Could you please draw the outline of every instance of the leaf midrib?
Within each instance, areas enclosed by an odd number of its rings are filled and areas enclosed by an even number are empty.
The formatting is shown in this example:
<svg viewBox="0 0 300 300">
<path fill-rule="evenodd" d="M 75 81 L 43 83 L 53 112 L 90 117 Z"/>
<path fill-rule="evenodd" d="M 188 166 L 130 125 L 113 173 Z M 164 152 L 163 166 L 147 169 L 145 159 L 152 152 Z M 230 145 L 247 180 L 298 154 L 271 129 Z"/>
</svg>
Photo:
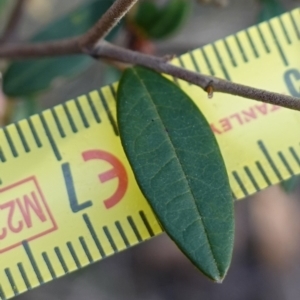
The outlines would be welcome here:
<svg viewBox="0 0 300 300">
<path fill-rule="evenodd" d="M 171 141 L 168 143 L 172 145 L 171 146 L 175 154 L 176 159 L 178 162 L 181 168 L 181 170 L 183 174 L 189 188 L 189 193 L 194 201 L 194 205 L 196 208 L 200 217 L 200 222 L 203 228 L 207 242 L 208 243 L 212 258 L 218 273 L 219 277 L 218 279 L 222 278 L 220 270 L 216 260 L 215 257 L 211 242 L 207 233 L 203 219 L 201 212 L 200 212 L 198 207 L 196 204 L 195 197 L 192 190 L 188 179 L 188 175 L 186 175 L 186 173 L 182 164 L 178 157 L 178 152 L 177 154 L 176 148 L 173 144 L 172 139 L 167 133 L 164 133 L 169 141 Z M 156 112 L 159 117 L 159 120 L 163 128 L 166 128 L 153 100 L 152 99 L 151 95 L 143 81 L 139 76 L 135 69 L 131 69 L 144 88 L 148 96 L 151 101 L 153 108 Z"/>
</svg>

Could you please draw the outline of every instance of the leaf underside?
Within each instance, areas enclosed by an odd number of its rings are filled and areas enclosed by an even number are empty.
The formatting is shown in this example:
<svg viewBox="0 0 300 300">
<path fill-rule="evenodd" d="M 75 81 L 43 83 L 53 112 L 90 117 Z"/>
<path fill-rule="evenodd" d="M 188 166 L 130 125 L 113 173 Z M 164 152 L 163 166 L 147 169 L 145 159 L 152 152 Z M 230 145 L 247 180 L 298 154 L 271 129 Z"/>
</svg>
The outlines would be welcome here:
<svg viewBox="0 0 300 300">
<path fill-rule="evenodd" d="M 165 230 L 187 257 L 207 276 L 215 281 L 221 282 L 226 274 L 231 261 L 234 233 L 233 202 L 224 163 L 214 136 L 206 120 L 194 103 L 183 91 L 174 84 L 157 73 L 141 67 L 135 67 L 125 71 L 119 84 L 117 104 L 117 114 L 121 140 L 139 186 Z"/>
</svg>

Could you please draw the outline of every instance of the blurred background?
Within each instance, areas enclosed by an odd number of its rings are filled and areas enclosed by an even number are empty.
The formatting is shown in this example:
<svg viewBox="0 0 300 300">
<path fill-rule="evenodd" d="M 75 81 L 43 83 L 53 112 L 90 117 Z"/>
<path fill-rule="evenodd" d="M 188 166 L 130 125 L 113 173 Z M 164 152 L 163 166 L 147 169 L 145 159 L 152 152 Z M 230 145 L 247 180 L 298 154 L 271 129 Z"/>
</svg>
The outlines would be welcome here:
<svg viewBox="0 0 300 300">
<path fill-rule="evenodd" d="M 232 265 L 223 284 L 216 284 L 211 282 L 192 266 L 165 234 L 86 268 L 42 286 L 15 298 L 21 300 L 49 299 L 77 300 L 82 299 L 121 300 L 174 300 L 193 299 L 256 300 L 264 299 L 281 300 L 298 300 L 300 296 L 300 190 L 298 177 L 280 186 L 275 186 L 236 203 L 236 231 L 235 246 Z M 174 54 L 178 55 L 236 32 L 275 15 L 299 6 L 300 0 L 203 0 L 197 2 L 192 0 L 182 7 L 177 21 L 172 23 L 168 29 L 161 28 L 151 29 L 144 19 L 144 13 L 135 8 L 124 24 L 121 24 L 112 37 L 113 42 L 135 50 L 160 56 Z M 21 89 L 26 85 L 21 79 L 15 80 L 14 72 L 26 69 L 26 65 L 11 66 L 8 61 L 0 61 L 0 71 L 14 79 L 4 81 L 4 91 L 9 97 L 2 95 L 0 99 L 0 124 L 4 125 L 85 93 L 104 85 L 118 80 L 119 72 L 117 67 L 101 62 L 94 63 L 84 62 L 79 70 L 73 69 L 67 74 L 53 74 L 42 83 L 33 77 L 29 79 L 40 84 L 27 91 Z M 8 39 L 12 41 L 41 40 L 44 36 L 38 33 L 55 20 L 61 18 L 91 1 L 83 0 L 27 0 L 24 6 L 17 30 Z M 16 1 L 3 1 L 0 7 L 0 30 L 4 29 Z M 154 2 L 161 10 L 174 0 L 164 0 Z M 147 6 L 140 9 L 148 10 Z"/>
</svg>

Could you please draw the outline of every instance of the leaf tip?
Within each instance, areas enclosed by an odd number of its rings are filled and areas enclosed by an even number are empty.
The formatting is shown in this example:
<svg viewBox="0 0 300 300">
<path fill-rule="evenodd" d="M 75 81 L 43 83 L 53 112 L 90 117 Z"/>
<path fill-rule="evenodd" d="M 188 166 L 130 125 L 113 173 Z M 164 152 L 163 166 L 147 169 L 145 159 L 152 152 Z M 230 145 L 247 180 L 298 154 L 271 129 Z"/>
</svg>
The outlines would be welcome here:
<svg viewBox="0 0 300 300">
<path fill-rule="evenodd" d="M 215 282 L 218 284 L 222 284 L 224 279 L 225 279 L 225 276 L 217 278 L 216 277 Z"/>
<path fill-rule="evenodd" d="M 221 274 L 215 275 L 217 274 L 211 275 L 213 274 L 204 274 L 206 277 L 215 283 L 219 284 L 223 283 L 224 278 L 225 280 L 226 274 L 225 274 L 222 276 Z"/>
</svg>

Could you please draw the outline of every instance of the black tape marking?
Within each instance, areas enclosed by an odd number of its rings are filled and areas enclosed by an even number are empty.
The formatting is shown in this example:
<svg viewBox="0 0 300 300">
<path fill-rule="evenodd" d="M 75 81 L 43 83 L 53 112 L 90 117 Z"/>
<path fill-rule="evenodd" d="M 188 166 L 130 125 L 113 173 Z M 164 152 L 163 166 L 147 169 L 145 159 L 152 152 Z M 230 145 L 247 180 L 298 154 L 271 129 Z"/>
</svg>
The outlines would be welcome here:
<svg viewBox="0 0 300 300">
<path fill-rule="evenodd" d="M 291 176 L 295 175 L 294 174 L 293 170 L 292 169 L 289 164 L 284 155 L 280 150 L 278 153 L 278 154 L 282 162 Z"/>
<path fill-rule="evenodd" d="M 87 95 L 87 99 L 93 115 L 95 119 L 98 124 L 101 123 L 101 120 L 99 115 L 92 100 L 90 95 Z"/>
<path fill-rule="evenodd" d="M 102 258 L 106 257 L 106 255 L 102 246 L 100 242 L 92 224 L 87 214 L 83 214 L 83 218 L 90 233 L 100 254 Z"/>
<path fill-rule="evenodd" d="M 71 242 L 70 241 L 66 243 L 66 244 L 73 259 L 78 269 L 81 268 L 81 264 L 79 260 L 75 250 Z"/>
<path fill-rule="evenodd" d="M 51 146 L 56 158 L 58 161 L 62 160 L 62 157 L 54 140 L 47 123 L 46 122 L 45 118 L 44 118 L 43 114 L 40 114 L 39 116 L 44 129 L 49 142 Z"/>
<path fill-rule="evenodd" d="M 17 266 L 18 268 L 22 278 L 24 282 L 27 289 L 28 290 L 30 290 L 32 288 L 30 283 L 28 279 L 28 277 L 24 268 L 22 264 L 23 263 L 18 263 Z"/>
<path fill-rule="evenodd" d="M 117 98 L 117 92 L 113 84 L 110 84 L 109 87 L 113 96 L 113 97 L 116 102 Z"/>
<path fill-rule="evenodd" d="M 270 31 L 276 46 L 281 57 L 285 66 L 288 66 L 289 64 L 284 52 L 284 51 L 279 42 L 275 32 L 270 21 L 267 21 L 268 27 Z"/>
<path fill-rule="evenodd" d="M 0 286 L 0 296 L 1 300 L 6 300 L 7 299 L 5 294 L 3 290 L 1 284 Z"/>
<path fill-rule="evenodd" d="M 23 132 L 22 131 L 21 127 L 20 127 L 19 123 L 16 123 L 15 125 L 19 136 L 25 151 L 27 153 L 31 151 L 29 147 Z"/>
<path fill-rule="evenodd" d="M 197 60 L 196 60 L 193 52 L 188 52 L 189 55 L 191 59 L 193 65 L 196 72 L 201 73 L 200 68 L 197 62 Z"/>
<path fill-rule="evenodd" d="M 223 61 L 217 48 L 215 44 L 216 43 L 212 43 L 212 45 L 213 49 L 218 61 L 223 73 L 225 78 L 229 81 L 231 81 L 231 79 L 227 69 L 223 62 Z"/>
<path fill-rule="evenodd" d="M 6 161 L 6 159 L 2 149 L 1 148 L 0 146 L 0 158 L 1 162 L 5 163 Z"/>
<path fill-rule="evenodd" d="M 298 39 L 300 39 L 300 30 L 299 30 L 293 15 L 292 12 L 289 12 L 289 14 L 291 21 L 293 25 L 293 27 L 296 33 Z"/>
<path fill-rule="evenodd" d="M 259 54 L 256 48 L 252 38 L 248 29 L 246 29 L 245 32 L 250 45 L 252 49 L 253 53 L 256 58 L 259 58 Z"/>
<path fill-rule="evenodd" d="M 61 137 L 64 138 L 66 137 L 66 135 L 61 124 L 61 123 L 55 110 L 55 108 L 51 108 L 51 110 L 50 110 L 54 119 L 56 126 Z"/>
<path fill-rule="evenodd" d="M 68 268 L 63 257 L 59 248 L 60 247 L 55 247 L 54 249 L 54 253 L 55 252 L 60 263 L 65 273 L 65 274 L 69 272 Z"/>
<path fill-rule="evenodd" d="M 35 141 L 38 148 L 41 148 L 42 146 L 42 145 L 41 141 L 33 124 L 31 118 L 28 118 L 27 120 L 28 124 L 33 136 Z"/>
<path fill-rule="evenodd" d="M 100 90 L 99 93 L 101 102 L 104 108 L 110 123 L 116 136 L 119 136 L 119 133 L 118 128 L 116 122 L 113 117 L 107 103 L 105 98 L 102 92 L 102 90 Z"/>
<path fill-rule="evenodd" d="M 292 43 L 288 33 L 286 29 L 285 25 L 282 19 L 282 18 L 281 14 L 278 18 L 279 22 L 285 37 L 288 44 L 291 44 Z"/>
<path fill-rule="evenodd" d="M 73 119 L 71 114 L 65 102 L 64 104 L 63 102 L 62 106 L 64 110 L 66 115 L 72 131 L 73 133 L 77 133 L 78 131 L 78 130 Z"/>
<path fill-rule="evenodd" d="M 56 274 L 54 270 L 51 262 L 46 252 L 44 252 L 43 251 L 42 256 L 49 271 L 53 279 L 57 278 L 56 277 Z"/>
<path fill-rule="evenodd" d="M 248 59 L 246 55 L 243 47 L 238 37 L 239 36 L 235 34 L 234 37 L 235 40 L 237 44 L 239 50 L 242 56 L 244 62 L 247 63 L 248 61 Z"/>
<path fill-rule="evenodd" d="M 74 101 L 77 109 L 79 113 L 81 119 L 85 128 L 89 128 L 90 126 L 82 108 L 78 99 L 76 98 Z"/>
<path fill-rule="evenodd" d="M 237 198 L 234 192 L 231 190 L 232 196 L 234 200 L 237 200 Z"/>
<path fill-rule="evenodd" d="M 110 232 L 107 226 L 105 226 L 104 225 L 103 230 L 112 248 L 115 253 L 119 251 L 118 250 Z"/>
<path fill-rule="evenodd" d="M 116 221 L 115 224 L 117 229 L 120 234 L 120 235 L 122 238 L 127 249 L 128 248 L 131 246 L 123 229 L 122 226 L 119 221 Z"/>
<path fill-rule="evenodd" d="M 259 142 L 258 140 L 258 145 L 261 150 L 266 158 L 269 164 L 273 170 L 279 180 L 280 181 L 284 180 L 283 179 L 279 171 L 269 153 L 269 152 L 263 142 L 260 140 Z"/>
<path fill-rule="evenodd" d="M 256 191 L 260 191 L 260 188 L 253 175 L 250 169 L 248 168 L 250 167 L 245 166 L 244 169 L 247 175 L 254 187 Z"/>
<path fill-rule="evenodd" d="M 89 250 L 84 238 L 85 237 L 80 236 L 79 239 L 81 245 L 90 263 L 92 263 L 94 261 Z"/>
<path fill-rule="evenodd" d="M 266 172 L 265 171 L 263 167 L 259 161 L 256 161 L 256 165 L 259 171 L 264 179 L 268 186 L 272 185 L 272 183 L 268 177 Z"/>
<path fill-rule="evenodd" d="M 215 73 L 209 60 L 204 48 L 200 48 L 200 50 L 204 59 L 208 69 L 210 73 L 210 75 L 214 76 L 215 74 Z"/>
<path fill-rule="evenodd" d="M 234 178 L 238 184 L 240 188 L 245 196 L 248 196 L 249 194 L 241 179 L 236 171 L 233 171 L 232 174 Z"/>
<path fill-rule="evenodd" d="M 155 235 L 152 228 L 151 227 L 149 222 L 144 212 L 143 211 L 139 211 L 139 214 L 148 232 L 151 237 L 155 236 Z"/>
<path fill-rule="evenodd" d="M 225 47 L 226 50 L 229 56 L 231 62 L 233 66 L 233 67 L 237 67 L 237 64 L 232 52 L 230 48 L 229 44 L 226 39 L 223 39 L 223 40 Z"/>
<path fill-rule="evenodd" d="M 300 165 L 300 159 L 295 150 L 293 147 L 289 147 L 289 149 L 291 153 L 291 154 L 297 163 L 299 167 Z"/>
<path fill-rule="evenodd" d="M 130 216 L 128 216 L 127 219 L 136 237 L 139 242 L 142 242 L 143 241 L 136 225 L 132 217 Z"/>
<path fill-rule="evenodd" d="M 3 130 L 7 141 L 10 148 L 11 152 L 14 157 L 18 157 L 18 153 L 16 149 L 15 145 L 14 145 L 10 135 L 6 127 L 4 127 Z"/>
<path fill-rule="evenodd" d="M 9 268 L 5 268 L 4 271 L 8 280 L 13 291 L 15 296 L 19 294 L 19 292 L 14 279 Z"/>
<path fill-rule="evenodd" d="M 259 26 L 260 25 L 255 25 L 259 35 L 262 43 L 265 49 L 268 54 L 271 52 L 269 47 L 261 30 Z"/>
<path fill-rule="evenodd" d="M 25 251 L 30 262 L 38 280 L 40 284 L 44 283 L 44 281 L 40 271 L 33 255 L 29 245 L 27 241 L 23 241 L 22 243 Z"/>
</svg>

